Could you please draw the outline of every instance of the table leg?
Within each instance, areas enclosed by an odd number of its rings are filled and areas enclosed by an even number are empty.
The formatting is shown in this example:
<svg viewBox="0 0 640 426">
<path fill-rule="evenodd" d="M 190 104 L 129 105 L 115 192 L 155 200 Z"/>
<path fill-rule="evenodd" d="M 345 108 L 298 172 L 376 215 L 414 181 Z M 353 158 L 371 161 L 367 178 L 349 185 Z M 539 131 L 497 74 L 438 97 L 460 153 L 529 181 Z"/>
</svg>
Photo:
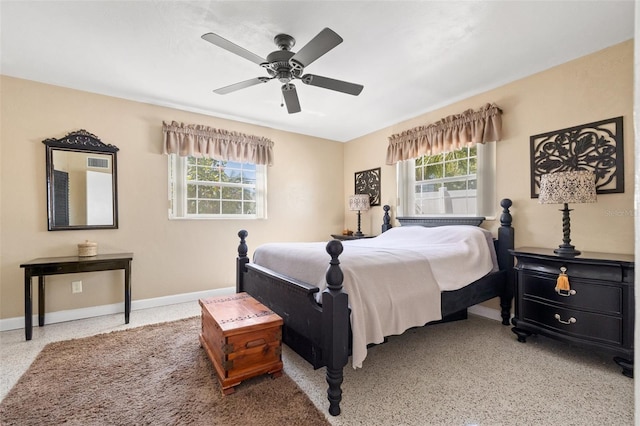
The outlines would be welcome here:
<svg viewBox="0 0 640 426">
<path fill-rule="evenodd" d="M 25 270 L 24 292 L 25 312 L 25 336 L 26 340 L 31 340 L 32 336 L 32 291 L 31 274 L 27 267 Z"/>
<path fill-rule="evenodd" d="M 44 326 L 45 320 L 45 276 L 39 276 L 38 279 L 38 323 L 40 327 Z"/>
<path fill-rule="evenodd" d="M 131 262 L 127 261 L 125 268 L 125 296 L 124 294 L 125 300 L 125 324 L 129 324 L 131 305 Z"/>
</svg>

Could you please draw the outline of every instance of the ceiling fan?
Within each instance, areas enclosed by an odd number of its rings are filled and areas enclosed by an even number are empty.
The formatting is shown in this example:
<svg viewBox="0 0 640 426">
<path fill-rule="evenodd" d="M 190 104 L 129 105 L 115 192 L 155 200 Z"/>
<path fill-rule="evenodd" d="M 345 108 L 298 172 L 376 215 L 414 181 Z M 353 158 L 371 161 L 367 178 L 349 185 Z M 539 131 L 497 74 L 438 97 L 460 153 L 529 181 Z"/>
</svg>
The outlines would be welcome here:
<svg viewBox="0 0 640 426">
<path fill-rule="evenodd" d="M 273 79 L 277 79 L 283 84 L 281 90 L 289 114 L 300 112 L 301 110 L 296 88 L 292 81 L 298 79 L 308 85 L 319 87 L 357 96 L 364 89 L 362 85 L 311 74 L 303 74 L 303 69 L 341 43 L 343 39 L 329 28 L 325 28 L 296 53 L 290 50 L 295 44 L 295 40 L 292 36 L 285 34 L 279 34 L 274 37 L 274 42 L 281 49 L 270 53 L 265 59 L 213 33 L 203 34 L 203 39 L 217 46 L 251 61 L 266 69 L 269 76 L 257 77 L 214 90 L 217 94 L 226 94 L 261 83 L 265 83 Z"/>
</svg>

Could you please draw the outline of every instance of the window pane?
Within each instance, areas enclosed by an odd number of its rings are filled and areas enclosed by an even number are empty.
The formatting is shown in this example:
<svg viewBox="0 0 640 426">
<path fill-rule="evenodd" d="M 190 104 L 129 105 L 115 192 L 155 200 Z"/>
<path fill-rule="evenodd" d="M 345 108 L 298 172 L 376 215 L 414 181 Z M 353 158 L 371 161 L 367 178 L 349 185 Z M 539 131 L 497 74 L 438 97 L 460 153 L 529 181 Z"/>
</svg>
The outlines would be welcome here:
<svg viewBox="0 0 640 426">
<path fill-rule="evenodd" d="M 226 182 L 241 183 L 241 172 L 238 170 L 227 166 L 224 170 L 224 174 L 222 177 L 223 182 Z"/>
<path fill-rule="evenodd" d="M 198 158 L 197 160 L 197 164 L 204 167 L 211 168 L 216 162 L 217 161 L 210 158 Z"/>
<path fill-rule="evenodd" d="M 188 184 L 190 185 L 187 185 L 187 198 L 194 198 L 196 197 L 197 189 L 197 185 L 192 184 Z"/>
<path fill-rule="evenodd" d="M 202 185 L 198 187 L 198 198 L 201 199 L 207 199 L 218 198 L 216 197 L 215 196 L 215 187 L 213 187 L 205 185 Z"/>
<path fill-rule="evenodd" d="M 219 206 L 220 202 L 218 201 L 200 201 L 198 204 L 198 214 L 215 214 L 219 213 Z"/>
<path fill-rule="evenodd" d="M 429 184 L 423 184 L 422 187 L 422 192 L 426 193 L 437 192 L 439 191 L 442 186 L 442 183 L 431 183 Z"/>
<path fill-rule="evenodd" d="M 445 176 L 449 177 L 458 176 L 463 176 L 468 174 L 467 166 L 468 164 L 467 159 L 462 159 L 464 160 L 460 160 L 446 163 Z"/>
<path fill-rule="evenodd" d="M 465 190 L 467 189 L 467 185 L 466 180 L 463 180 L 459 181 L 454 181 L 445 183 L 445 188 L 449 191 L 454 191 Z"/>
<path fill-rule="evenodd" d="M 416 167 L 415 172 L 415 179 L 416 181 L 420 181 L 424 179 L 423 174 L 423 167 Z"/>
<path fill-rule="evenodd" d="M 439 178 L 443 177 L 443 164 L 434 164 L 436 165 L 431 165 L 427 166 L 425 172 L 424 176 L 424 180 Z"/>
<path fill-rule="evenodd" d="M 435 154 L 437 155 L 425 156 L 424 159 L 425 159 L 424 164 L 426 164 L 441 163 L 443 160 L 443 154 Z"/>
<path fill-rule="evenodd" d="M 220 182 L 220 169 L 217 167 L 211 167 L 207 166 L 205 167 L 199 167 L 199 173 L 198 178 L 200 181 L 215 182 Z"/>
<path fill-rule="evenodd" d="M 245 184 L 255 185 L 256 181 L 256 174 L 255 170 L 243 170 L 242 175 L 242 182 Z"/>
<path fill-rule="evenodd" d="M 244 213 L 247 214 L 256 214 L 256 203 L 254 202 L 245 202 L 244 205 Z"/>
<path fill-rule="evenodd" d="M 469 159 L 469 174 L 477 174 L 477 158 L 475 157 Z"/>
<path fill-rule="evenodd" d="M 225 200 L 241 200 L 242 198 L 242 189 L 237 187 L 222 187 L 222 199 Z"/>
<path fill-rule="evenodd" d="M 195 200 L 188 200 L 187 203 L 187 213 L 190 214 L 197 214 L 197 204 Z"/>
<path fill-rule="evenodd" d="M 193 165 L 191 165 L 187 167 L 187 180 L 190 181 L 196 180 L 197 176 L 197 166 Z"/>
<path fill-rule="evenodd" d="M 462 149 L 455 151 L 452 153 L 452 157 L 457 159 L 466 158 L 467 158 L 468 154 L 468 149 L 466 148 L 462 148 Z"/>
<path fill-rule="evenodd" d="M 243 192 L 243 199 L 246 200 L 255 200 L 255 189 L 244 189 Z"/>
<path fill-rule="evenodd" d="M 242 214 L 242 202 L 238 201 L 222 201 L 221 205 L 222 209 L 222 214 Z"/>
</svg>

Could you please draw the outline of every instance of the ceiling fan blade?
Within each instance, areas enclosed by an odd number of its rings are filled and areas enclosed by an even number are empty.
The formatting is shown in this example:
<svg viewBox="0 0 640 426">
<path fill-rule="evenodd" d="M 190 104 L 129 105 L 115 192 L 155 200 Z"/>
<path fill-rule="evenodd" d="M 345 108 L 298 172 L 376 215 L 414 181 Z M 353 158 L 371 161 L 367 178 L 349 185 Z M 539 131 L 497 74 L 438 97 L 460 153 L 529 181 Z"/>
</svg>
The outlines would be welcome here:
<svg viewBox="0 0 640 426">
<path fill-rule="evenodd" d="M 336 91 L 349 94 L 356 96 L 360 94 L 363 89 L 363 85 L 348 82 L 311 74 L 306 74 L 301 77 L 302 82 L 306 84 Z"/>
<path fill-rule="evenodd" d="M 271 78 L 263 77 L 257 77 L 252 79 L 251 79 L 240 82 L 227 86 L 214 90 L 214 93 L 221 94 L 221 95 L 226 94 L 245 88 L 261 83 L 267 83 Z"/>
<path fill-rule="evenodd" d="M 202 39 L 207 41 L 230 52 L 240 56 L 253 62 L 259 65 L 267 62 L 265 59 L 235 44 L 229 41 L 214 33 L 207 33 L 202 35 Z"/>
<path fill-rule="evenodd" d="M 325 28 L 303 47 L 290 59 L 290 62 L 294 68 L 303 68 L 307 66 L 342 42 L 344 40 L 336 33 L 329 28 Z"/>
<path fill-rule="evenodd" d="M 287 107 L 288 113 L 291 114 L 296 113 L 301 111 L 299 100 L 295 86 L 291 83 L 287 83 L 282 86 L 282 91 L 285 103 Z"/>
</svg>

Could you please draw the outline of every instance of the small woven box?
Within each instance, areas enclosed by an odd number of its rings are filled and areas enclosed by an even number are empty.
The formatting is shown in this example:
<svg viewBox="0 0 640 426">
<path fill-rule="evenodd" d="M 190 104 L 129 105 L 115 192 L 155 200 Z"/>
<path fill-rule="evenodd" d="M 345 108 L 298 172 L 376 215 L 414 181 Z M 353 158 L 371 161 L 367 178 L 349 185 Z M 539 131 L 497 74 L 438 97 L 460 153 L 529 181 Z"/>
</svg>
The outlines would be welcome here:
<svg viewBox="0 0 640 426">
<path fill-rule="evenodd" d="M 96 256 L 97 254 L 97 243 L 86 240 L 84 243 L 82 243 L 78 244 L 78 256 L 81 257 L 87 257 Z"/>
</svg>

